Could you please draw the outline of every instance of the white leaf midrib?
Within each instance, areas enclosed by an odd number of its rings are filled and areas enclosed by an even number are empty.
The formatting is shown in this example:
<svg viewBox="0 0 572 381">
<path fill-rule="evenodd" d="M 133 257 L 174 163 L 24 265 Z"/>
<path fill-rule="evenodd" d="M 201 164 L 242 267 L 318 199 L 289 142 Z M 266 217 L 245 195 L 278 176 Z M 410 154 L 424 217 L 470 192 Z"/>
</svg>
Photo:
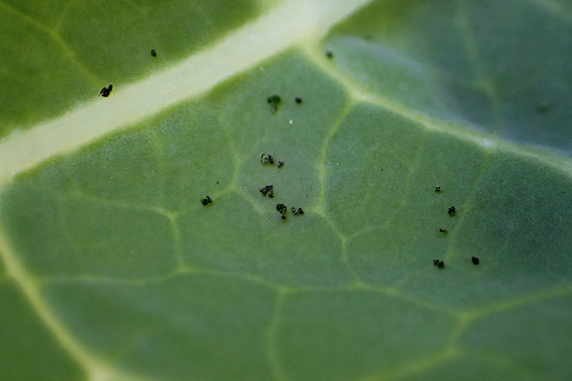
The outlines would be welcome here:
<svg viewBox="0 0 572 381">
<path fill-rule="evenodd" d="M 284 0 L 256 20 L 229 34 L 214 44 L 171 67 L 127 86 L 116 82 L 110 98 L 97 97 L 94 93 L 94 100 L 60 117 L 37 125 L 22 133 L 9 136 L 0 145 L 0 186 L 7 183 L 17 174 L 27 170 L 52 157 L 74 150 L 110 133 L 135 124 L 181 102 L 204 94 L 220 83 L 254 67 L 260 62 L 301 43 L 309 42 L 315 44 L 336 24 L 373 0 Z"/>
</svg>

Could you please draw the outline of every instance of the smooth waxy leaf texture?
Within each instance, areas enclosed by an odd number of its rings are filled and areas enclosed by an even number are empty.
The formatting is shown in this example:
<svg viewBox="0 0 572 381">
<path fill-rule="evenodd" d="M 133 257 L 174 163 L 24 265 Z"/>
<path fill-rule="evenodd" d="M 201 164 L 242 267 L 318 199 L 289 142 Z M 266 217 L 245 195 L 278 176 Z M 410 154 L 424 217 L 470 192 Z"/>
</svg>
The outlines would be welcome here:
<svg viewBox="0 0 572 381">
<path fill-rule="evenodd" d="M 285 1 L 277 2 L 112 2 L 108 3 L 77 1 L 45 8 L 31 2 L 1 2 L 4 17 L 0 74 L 8 81 L 1 98 L 0 236 L 0 368 L 5 379 L 29 380 L 419 380 L 568 379 L 572 374 L 572 267 L 571 263 L 572 185 L 569 124 L 572 87 L 569 74 L 572 4 L 564 1 Z M 98 91 L 112 82 L 110 97 L 97 98 Z M 272 154 L 274 164 L 261 162 L 260 153 Z M 259 190 L 272 184 L 273 198 Z M 288 207 L 283 220 L 276 204 Z"/>
</svg>

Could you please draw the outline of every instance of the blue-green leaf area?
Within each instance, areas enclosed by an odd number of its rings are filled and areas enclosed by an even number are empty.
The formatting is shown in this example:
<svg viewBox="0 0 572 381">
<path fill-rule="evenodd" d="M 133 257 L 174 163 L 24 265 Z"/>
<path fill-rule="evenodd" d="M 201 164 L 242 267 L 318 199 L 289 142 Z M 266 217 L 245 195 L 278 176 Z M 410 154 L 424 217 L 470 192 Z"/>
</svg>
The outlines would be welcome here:
<svg viewBox="0 0 572 381">
<path fill-rule="evenodd" d="M 428 1 L 376 1 L 337 26 L 326 40 L 325 46 L 334 52 L 334 65 L 346 75 L 366 88 L 395 103 L 443 120 L 463 121 L 476 129 L 493 133 L 504 139 L 535 145 L 543 145 L 569 153 L 572 148 L 572 134 L 569 127 L 571 118 L 572 82 L 570 71 L 572 25 L 569 18 L 571 6 L 569 1 L 453 1 L 432 0 Z"/>
<path fill-rule="evenodd" d="M 572 312 L 565 302 L 571 293 L 570 240 L 570 174 L 564 166 L 521 147 L 400 112 L 374 96 L 362 101 L 321 70 L 329 59 L 318 64 L 297 51 L 291 51 L 225 83 L 202 99 L 178 105 L 135 126 L 48 162 L 16 177 L 1 195 L 1 221 L 15 260 L 29 273 L 53 317 L 88 354 L 110 367 L 136 378 L 185 379 L 373 379 L 467 375 L 460 364 L 487 369 L 488 378 L 541 378 L 546 369 L 559 376 L 571 373 L 564 359 L 572 355 L 572 345 L 554 329 L 534 330 L 531 324 L 560 326 Z M 526 337 L 526 346 L 511 346 L 506 336 L 491 334 L 476 343 L 475 338 L 488 329 Z M 282 98 L 275 111 L 266 99 L 275 93 Z M 260 194 L 261 187 L 274 185 L 274 198 Z M 278 202 L 288 206 L 285 221 L 275 207 Z M 261 163 L 262 152 L 273 155 L 274 165 Z M 290 207 L 303 207 L 303 215 L 292 215 Z M 538 314 L 535 305 L 552 305 Z M 435 258 L 444 261 L 444 268 L 433 265 Z M 212 204 L 200 203 L 208 194 Z"/>
</svg>

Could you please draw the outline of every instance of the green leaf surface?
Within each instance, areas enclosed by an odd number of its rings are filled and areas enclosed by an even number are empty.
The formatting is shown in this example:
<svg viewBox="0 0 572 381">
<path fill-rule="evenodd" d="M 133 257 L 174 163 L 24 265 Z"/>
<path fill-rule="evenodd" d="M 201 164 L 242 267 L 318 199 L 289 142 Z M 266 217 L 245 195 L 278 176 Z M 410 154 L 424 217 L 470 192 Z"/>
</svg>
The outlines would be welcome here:
<svg viewBox="0 0 572 381">
<path fill-rule="evenodd" d="M 572 242 L 571 81 L 570 71 L 572 4 L 564 0 L 456 1 L 340 0 L 112 2 L 75 1 L 47 6 L 31 1 L 1 1 L 0 69 L 5 89 L 0 96 L 0 266 L 0 379 L 17 380 L 563 380 L 572 377 Z M 114 87 L 108 99 L 96 95 L 110 82 Z M 274 163 L 262 163 L 261 153 L 272 155 Z M 272 184 L 273 198 L 260 190 Z M 284 220 L 276 204 L 287 206 Z"/>
</svg>

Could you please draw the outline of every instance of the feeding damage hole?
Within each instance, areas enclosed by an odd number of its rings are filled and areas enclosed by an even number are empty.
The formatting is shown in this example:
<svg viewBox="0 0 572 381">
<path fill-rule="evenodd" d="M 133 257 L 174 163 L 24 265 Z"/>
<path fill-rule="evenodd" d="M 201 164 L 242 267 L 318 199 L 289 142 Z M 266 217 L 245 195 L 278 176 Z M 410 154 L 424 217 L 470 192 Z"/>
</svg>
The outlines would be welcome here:
<svg viewBox="0 0 572 381">
<path fill-rule="evenodd" d="M 450 215 L 454 215 L 456 212 L 456 210 L 454 206 L 450 206 L 452 207 L 448 208 L 448 214 Z"/>
<path fill-rule="evenodd" d="M 291 210 L 292 214 L 295 215 L 303 215 L 304 213 L 303 209 L 302 208 L 298 208 L 292 207 Z"/>
<path fill-rule="evenodd" d="M 276 113 L 276 112 L 278 108 L 278 104 L 279 104 L 281 100 L 280 96 L 276 95 L 269 96 L 267 99 L 268 104 L 270 105 L 270 109 L 272 113 Z"/>
<path fill-rule="evenodd" d="M 471 260 L 473 264 L 474 265 L 478 265 L 480 262 L 478 258 L 473 256 L 471 259 Z"/>
<path fill-rule="evenodd" d="M 102 88 L 99 94 L 100 96 L 104 97 L 108 97 L 113 88 L 113 85 L 110 84 L 106 89 L 106 87 Z"/>
<path fill-rule="evenodd" d="M 273 185 L 268 185 L 260 189 L 260 194 L 261 192 L 263 197 L 264 197 L 268 195 L 268 197 L 273 198 L 274 196 L 273 189 Z"/>
<path fill-rule="evenodd" d="M 435 266 L 439 268 L 444 268 L 444 262 L 440 260 L 437 259 L 433 260 L 434 267 Z"/>
<path fill-rule="evenodd" d="M 212 199 L 207 195 L 205 198 L 201 199 L 201 202 L 203 206 L 207 206 L 208 204 L 212 203 Z"/>
<path fill-rule="evenodd" d="M 260 159 L 262 164 L 268 164 L 273 165 L 274 163 L 274 161 L 273 156 L 265 153 L 261 153 L 260 155 Z"/>
</svg>

